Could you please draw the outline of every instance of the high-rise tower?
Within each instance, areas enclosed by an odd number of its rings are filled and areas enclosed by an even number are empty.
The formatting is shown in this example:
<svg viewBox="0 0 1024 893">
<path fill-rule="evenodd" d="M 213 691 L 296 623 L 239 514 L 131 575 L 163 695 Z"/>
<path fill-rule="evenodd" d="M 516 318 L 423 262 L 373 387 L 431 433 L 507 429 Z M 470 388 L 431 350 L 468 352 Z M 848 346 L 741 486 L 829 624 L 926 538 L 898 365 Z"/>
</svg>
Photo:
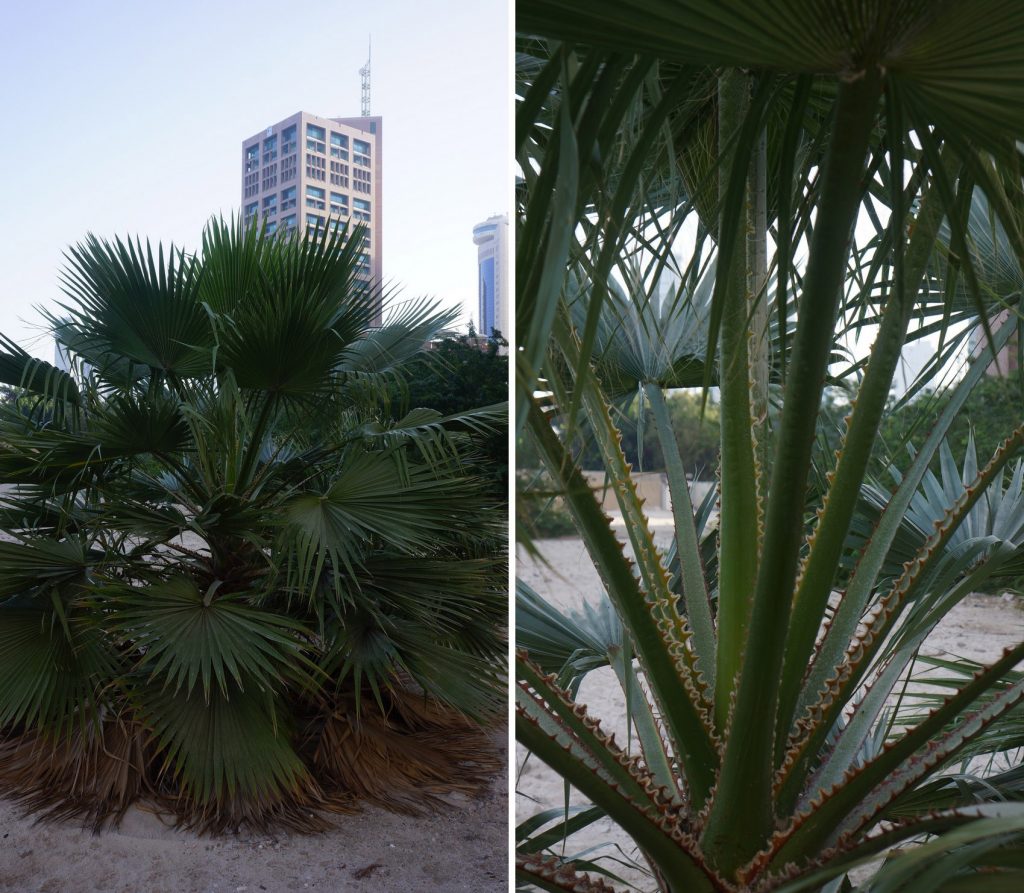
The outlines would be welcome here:
<svg viewBox="0 0 1024 893">
<path fill-rule="evenodd" d="M 475 226 L 473 230 L 474 243 L 478 246 L 478 330 L 480 334 L 489 337 L 496 330 L 508 337 L 508 221 L 505 215 L 496 215 Z"/>
<path fill-rule="evenodd" d="M 242 141 L 242 216 L 247 226 L 262 220 L 268 233 L 298 229 L 305 232 L 347 224 L 363 224 L 367 229 L 357 275 L 376 284 L 382 283 L 382 118 L 378 116 L 343 118 L 326 118 L 300 111 Z"/>
</svg>

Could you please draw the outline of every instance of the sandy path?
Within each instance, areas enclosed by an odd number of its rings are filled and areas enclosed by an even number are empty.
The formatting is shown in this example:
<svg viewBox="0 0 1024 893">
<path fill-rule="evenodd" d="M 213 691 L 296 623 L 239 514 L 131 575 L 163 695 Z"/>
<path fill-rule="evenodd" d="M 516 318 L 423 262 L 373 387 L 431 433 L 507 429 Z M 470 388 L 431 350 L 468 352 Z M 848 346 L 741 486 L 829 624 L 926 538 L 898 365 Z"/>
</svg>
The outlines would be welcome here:
<svg viewBox="0 0 1024 893">
<path fill-rule="evenodd" d="M 982 662 L 991 662 L 1007 647 L 1024 639 L 1024 613 L 1015 602 L 987 596 L 970 596 L 952 610 L 930 637 L 923 652 L 934 656 L 946 652 Z M 546 564 L 527 558 L 520 550 L 517 563 L 517 576 L 562 610 L 578 608 L 583 601 L 594 599 L 600 591 L 600 580 L 579 538 L 534 541 Z M 563 805 L 565 788 L 560 778 L 535 758 L 526 760 L 526 751 L 517 744 L 516 824 L 544 808 Z M 616 863 L 625 853 L 635 855 L 628 841 L 610 821 L 601 821 L 568 839 L 565 853 L 569 855 L 598 846 L 587 858 L 597 858 L 609 870 L 617 873 L 643 891 L 653 884 L 639 872 Z M 581 686 L 578 701 L 587 705 L 590 713 L 602 720 L 602 727 L 615 733 L 619 744 L 625 743 L 625 698 L 611 670 L 606 668 L 589 673 Z M 669 513 L 652 512 L 652 526 L 657 544 L 664 549 L 671 537 Z M 569 800 L 573 805 L 587 802 L 574 789 Z"/>
<path fill-rule="evenodd" d="M 0 890 L 39 893 L 271 893 L 311 890 L 373 893 L 497 893 L 508 890 L 508 817 L 506 773 L 501 773 L 483 798 L 452 797 L 453 808 L 438 815 L 410 819 L 370 807 L 358 815 L 336 817 L 337 828 L 319 835 L 241 835 L 205 839 L 165 827 L 156 816 L 138 809 L 128 814 L 120 827 L 97 836 L 69 825 L 36 825 L 20 815 L 10 802 L 0 800 Z M 494 732 L 495 746 L 507 757 L 507 735 L 503 728 Z"/>
</svg>

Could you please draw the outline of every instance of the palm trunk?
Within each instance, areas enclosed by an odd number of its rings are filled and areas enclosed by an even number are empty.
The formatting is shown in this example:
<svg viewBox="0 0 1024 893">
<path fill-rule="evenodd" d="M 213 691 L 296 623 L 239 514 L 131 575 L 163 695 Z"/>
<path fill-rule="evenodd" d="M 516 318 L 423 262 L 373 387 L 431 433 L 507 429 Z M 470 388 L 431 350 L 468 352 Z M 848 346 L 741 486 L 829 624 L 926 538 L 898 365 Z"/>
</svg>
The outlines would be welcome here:
<svg viewBox="0 0 1024 893">
<path fill-rule="evenodd" d="M 702 843 L 705 851 L 721 872 L 731 875 L 765 845 L 773 829 L 772 791 L 773 753 L 778 687 L 801 540 L 808 471 L 816 427 L 816 419 L 827 368 L 852 230 L 860 206 L 865 158 L 880 92 L 880 73 L 871 71 L 840 85 L 835 122 L 823 171 L 823 187 L 799 309 L 799 321 L 785 394 L 766 517 L 763 559 L 758 570 L 750 624 L 732 724 L 728 734 L 720 778 Z M 724 387 L 722 415 L 738 413 L 736 407 L 726 407 L 727 394 Z"/>
</svg>

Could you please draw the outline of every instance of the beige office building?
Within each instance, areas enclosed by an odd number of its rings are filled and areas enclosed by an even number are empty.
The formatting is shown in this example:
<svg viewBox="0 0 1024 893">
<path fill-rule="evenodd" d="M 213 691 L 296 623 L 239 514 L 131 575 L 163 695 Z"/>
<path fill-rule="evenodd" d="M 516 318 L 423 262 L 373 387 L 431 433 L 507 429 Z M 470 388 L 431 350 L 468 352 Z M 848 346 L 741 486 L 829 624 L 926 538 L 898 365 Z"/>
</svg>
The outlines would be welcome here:
<svg viewBox="0 0 1024 893">
<path fill-rule="evenodd" d="M 242 213 L 246 225 L 263 220 L 268 233 L 297 230 L 327 229 L 344 223 L 365 225 L 368 229 L 357 274 L 376 284 L 382 283 L 382 209 L 381 198 L 382 162 L 382 117 L 324 118 L 301 111 L 244 140 L 242 147 Z"/>
</svg>

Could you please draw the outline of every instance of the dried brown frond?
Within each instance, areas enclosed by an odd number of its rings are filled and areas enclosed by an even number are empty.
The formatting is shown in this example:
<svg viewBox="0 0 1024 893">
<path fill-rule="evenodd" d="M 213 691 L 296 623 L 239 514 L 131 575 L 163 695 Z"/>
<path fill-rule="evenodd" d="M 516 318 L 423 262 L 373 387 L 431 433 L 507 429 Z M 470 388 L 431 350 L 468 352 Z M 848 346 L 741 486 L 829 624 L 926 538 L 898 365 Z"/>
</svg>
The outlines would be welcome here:
<svg viewBox="0 0 1024 893">
<path fill-rule="evenodd" d="M 148 732 L 137 722 L 118 717 L 104 719 L 101 724 L 78 727 L 56 740 L 33 731 L 7 735 L 0 744 L 0 793 L 11 797 L 29 812 L 38 813 L 40 821 L 78 820 L 98 833 L 108 822 L 118 823 L 134 802 L 153 793 L 152 783 L 154 755 L 148 741 Z"/>
<path fill-rule="evenodd" d="M 500 772 L 502 764 L 486 731 L 454 711 L 419 693 L 395 689 L 383 694 L 385 712 L 371 697 L 364 698 L 357 714 L 352 699 L 341 699 L 312 719 L 304 749 L 311 751 L 311 767 L 327 796 L 342 803 L 359 800 L 405 814 L 422 814 L 448 805 L 443 797 L 456 793 L 475 798 L 485 792 L 492 778 Z"/>
<path fill-rule="evenodd" d="M 324 797 L 315 781 L 309 779 L 304 787 L 294 789 L 285 797 L 221 796 L 215 803 L 203 802 L 188 794 L 171 791 L 163 792 L 154 799 L 153 803 L 158 809 L 173 814 L 172 822 L 177 827 L 205 834 L 220 834 L 236 831 L 242 828 L 261 833 L 285 830 L 297 833 L 318 833 L 332 829 L 333 823 L 323 811 L 355 813 L 350 801 L 336 801 Z"/>
</svg>

